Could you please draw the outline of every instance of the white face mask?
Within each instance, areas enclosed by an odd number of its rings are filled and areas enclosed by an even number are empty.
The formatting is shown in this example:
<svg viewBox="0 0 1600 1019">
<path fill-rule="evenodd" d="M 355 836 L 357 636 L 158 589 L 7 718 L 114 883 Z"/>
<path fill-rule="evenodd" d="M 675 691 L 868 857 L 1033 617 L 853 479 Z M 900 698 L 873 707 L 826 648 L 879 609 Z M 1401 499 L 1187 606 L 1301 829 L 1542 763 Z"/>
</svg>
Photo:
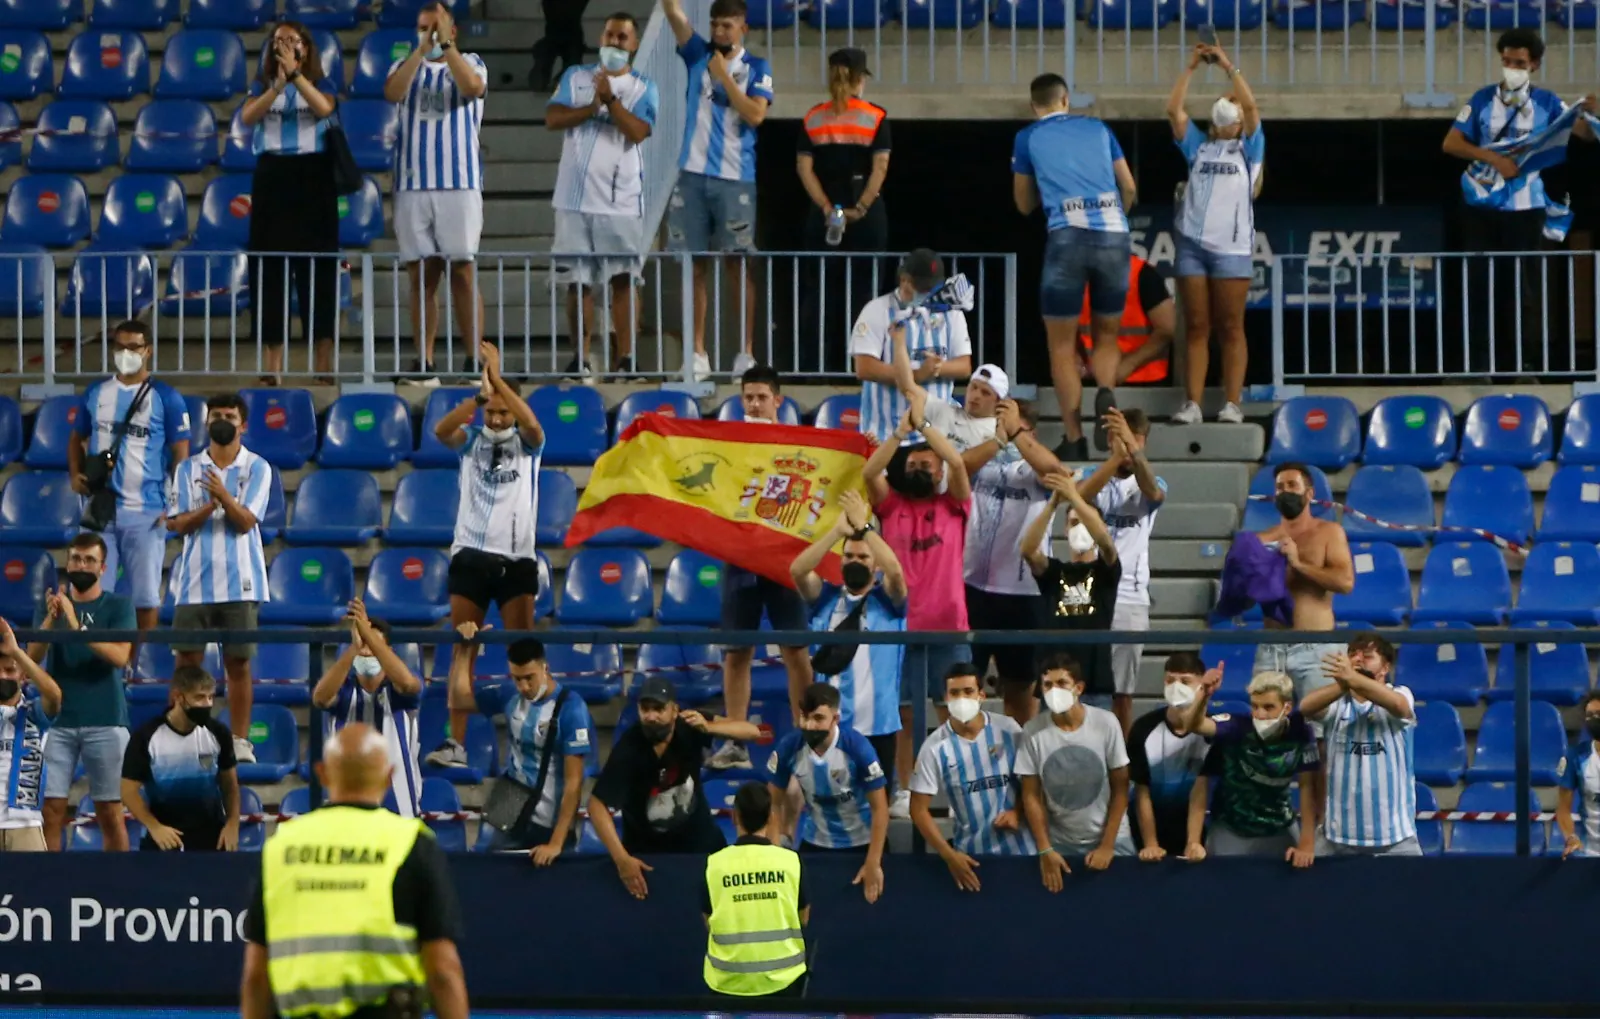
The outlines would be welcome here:
<svg viewBox="0 0 1600 1019">
<path fill-rule="evenodd" d="M 1252 718 L 1253 725 L 1258 736 L 1264 740 L 1272 739 L 1280 733 L 1287 723 L 1287 716 L 1282 716 L 1270 719 Z"/>
<path fill-rule="evenodd" d="M 516 429 L 514 426 L 503 429 L 494 429 L 484 428 L 482 434 L 493 443 L 497 444 L 510 441 L 516 433 Z"/>
<path fill-rule="evenodd" d="M 1046 691 L 1044 695 L 1045 704 L 1052 714 L 1063 715 L 1070 711 L 1077 702 L 1076 694 L 1070 689 L 1057 687 Z"/>
<path fill-rule="evenodd" d="M 118 375 L 132 375 L 137 373 L 142 369 L 144 362 L 143 355 L 135 351 L 119 350 L 113 354 L 113 362 Z"/>
<path fill-rule="evenodd" d="M 375 656 L 367 655 L 356 655 L 353 661 L 353 667 L 358 676 L 369 679 L 379 675 L 382 671 L 381 664 Z"/>
<path fill-rule="evenodd" d="M 974 698 L 964 697 L 950 699 L 947 703 L 947 709 L 950 716 L 958 722 L 964 724 L 973 720 L 981 712 L 981 702 Z"/>
<path fill-rule="evenodd" d="M 1226 98 L 1219 98 L 1213 105 L 1211 112 L 1211 120 L 1214 127 L 1221 128 L 1227 128 L 1239 123 L 1242 117 L 1241 109 L 1236 103 Z"/>
<path fill-rule="evenodd" d="M 1184 708 L 1192 704 L 1196 697 L 1196 692 L 1193 688 L 1182 682 L 1167 683 L 1164 690 L 1164 697 L 1167 704 L 1174 708 Z"/>
<path fill-rule="evenodd" d="M 1069 549 L 1075 555 L 1082 555 L 1095 549 L 1096 543 L 1084 524 L 1080 522 L 1069 527 L 1066 537 Z"/>
<path fill-rule="evenodd" d="M 1527 69 L 1513 68 L 1503 68 L 1502 73 L 1503 84 L 1506 90 L 1512 92 L 1518 92 L 1528 85 L 1530 73 Z"/>
</svg>

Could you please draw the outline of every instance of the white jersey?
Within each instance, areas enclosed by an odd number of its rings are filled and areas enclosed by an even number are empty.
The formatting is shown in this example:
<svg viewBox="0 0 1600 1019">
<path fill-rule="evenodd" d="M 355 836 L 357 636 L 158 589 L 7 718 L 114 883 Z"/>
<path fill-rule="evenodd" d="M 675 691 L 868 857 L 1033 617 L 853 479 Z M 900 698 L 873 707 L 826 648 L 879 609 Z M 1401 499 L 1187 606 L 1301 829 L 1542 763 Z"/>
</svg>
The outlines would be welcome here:
<svg viewBox="0 0 1600 1019">
<path fill-rule="evenodd" d="M 1136 477 L 1112 477 L 1097 495 L 1095 502 L 1110 532 L 1123 568 L 1117 598 L 1118 604 L 1150 605 L 1150 542 L 1156 515 L 1164 501 L 1167 485 L 1163 478 L 1155 478 L 1163 499 L 1155 502 L 1148 500 L 1140 489 Z"/>
<path fill-rule="evenodd" d="M 943 792 L 949 804 L 954 829 L 950 843 L 959 851 L 972 855 L 1034 855 L 1037 851 L 1016 796 L 1014 768 L 1023 729 L 1008 716 L 983 712 L 984 725 L 972 741 L 956 733 L 948 722 L 930 735 L 921 748 L 909 786 L 911 792 L 933 796 Z M 1019 831 L 1003 831 L 993 828 L 996 817 L 1009 809 L 1019 814 Z"/>
<path fill-rule="evenodd" d="M 41 806 L 45 788 L 46 761 L 44 752 L 51 720 L 44 712 L 39 699 L 25 699 L 15 706 L 0 706 L 0 830 L 42 826 Z"/>
<path fill-rule="evenodd" d="M 643 217 L 643 165 L 640 146 L 629 141 L 602 106 L 591 118 L 565 131 L 552 205 L 558 210 L 597 214 Z M 659 106 L 656 84 L 633 71 L 609 79 L 610 87 L 624 109 L 653 127 Z M 595 99 L 595 78 L 604 73 L 598 64 L 567 68 L 548 104 L 576 108 L 587 107 Z"/>
<path fill-rule="evenodd" d="M 972 355 L 972 346 L 964 313 L 959 311 L 931 313 L 918 308 L 906 322 L 907 348 L 913 367 L 919 367 L 924 356 L 932 352 L 946 360 Z M 892 364 L 894 351 L 889 329 L 904 315 L 905 305 L 895 291 L 868 301 L 859 315 L 852 333 L 850 354 L 875 357 L 886 364 Z M 895 385 L 868 381 L 862 384 L 860 431 L 882 442 L 890 436 L 910 406 Z M 952 403 L 955 383 L 947 379 L 930 381 L 924 384 L 931 405 L 936 402 Z"/>
<path fill-rule="evenodd" d="M 375 729 L 384 740 L 392 769 L 391 788 L 399 814 L 405 817 L 419 816 L 422 779 L 420 772 L 418 714 L 420 696 L 406 696 L 397 692 L 387 678 L 373 691 L 367 692 L 352 673 L 339 690 L 335 704 L 326 713 L 326 733 L 329 738 L 339 729 L 354 723 L 363 723 Z"/>
<path fill-rule="evenodd" d="M 535 554 L 535 529 L 537 517 L 537 475 L 540 468 L 543 446 L 531 447 L 518 435 L 500 444 L 489 440 L 478 425 L 465 427 L 467 437 L 460 450 L 461 461 L 460 490 L 452 554 L 468 548 L 513 559 L 532 559 Z"/>
<path fill-rule="evenodd" d="M 1326 748 L 1327 802 L 1324 830 L 1328 841 L 1338 844 L 1368 847 L 1389 846 L 1416 836 L 1416 805 L 1413 749 L 1416 717 L 1401 718 L 1370 701 L 1361 702 L 1348 692 L 1321 714 Z M 1409 689 L 1400 685 L 1393 689 L 1414 706 L 1414 697 Z"/>
<path fill-rule="evenodd" d="M 995 438 L 997 421 L 995 417 L 981 418 L 973 417 L 962 407 L 952 403 L 930 399 L 925 408 L 926 421 L 950 439 L 957 451 L 962 453 Z M 1008 458 L 1015 459 L 1017 455 L 1014 447 L 1008 447 L 997 454 L 997 459 Z"/>
<path fill-rule="evenodd" d="M 1212 139 L 1191 121 L 1184 139 L 1176 143 L 1189 163 L 1189 173 L 1178 221 L 1179 233 L 1209 251 L 1225 255 L 1252 256 L 1254 249 L 1253 200 L 1254 188 L 1261 175 L 1264 158 L 1264 137 L 1260 126 L 1248 137 L 1232 139 Z"/>
<path fill-rule="evenodd" d="M 258 525 L 245 533 L 235 530 L 219 507 L 200 528 L 185 536 L 179 557 L 171 571 L 170 582 L 176 605 L 270 601 L 259 521 L 265 516 L 271 489 L 272 465 L 242 445 L 233 463 L 225 468 L 216 466 L 209 449 L 180 464 L 175 480 L 177 515 L 193 511 L 212 499 L 202 486 L 208 470 L 220 473 L 224 487 L 258 520 Z"/>
<path fill-rule="evenodd" d="M 425 190 L 483 190 L 483 171 L 480 138 L 485 99 L 470 99 L 461 93 L 446 61 L 424 60 L 400 105 L 399 134 L 396 152 L 395 190 L 400 191 Z M 483 60 L 475 53 L 460 54 L 473 68 L 486 84 L 488 72 Z M 390 75 L 403 61 L 395 61 L 390 68 Z"/>
<path fill-rule="evenodd" d="M 964 575 L 967 584 L 980 590 L 998 594 L 1035 596 L 1039 593 L 1037 583 L 1020 553 L 1020 541 L 1025 530 L 1047 509 L 1049 493 L 1040 482 L 1032 466 L 1020 458 L 1004 461 L 999 456 L 982 467 L 972 479 L 972 509 L 964 552 Z M 1040 543 L 1040 552 L 1049 554 L 1048 531 Z"/>
<path fill-rule="evenodd" d="M 326 129 L 336 122 L 333 116 L 318 118 L 295 84 L 287 84 L 284 89 L 271 103 L 265 116 L 254 128 L 252 139 L 252 150 L 257 154 L 267 153 L 289 155 L 323 152 Z M 263 87 L 258 81 L 250 90 L 252 96 L 262 95 Z"/>
</svg>

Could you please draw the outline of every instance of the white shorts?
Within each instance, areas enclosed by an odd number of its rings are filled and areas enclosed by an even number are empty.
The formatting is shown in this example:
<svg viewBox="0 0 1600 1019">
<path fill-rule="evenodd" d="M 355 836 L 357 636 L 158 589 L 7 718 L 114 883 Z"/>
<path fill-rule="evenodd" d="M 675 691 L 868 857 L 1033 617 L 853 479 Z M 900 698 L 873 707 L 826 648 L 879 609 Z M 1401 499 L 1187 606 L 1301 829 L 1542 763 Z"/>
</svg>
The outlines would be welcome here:
<svg viewBox="0 0 1600 1019">
<path fill-rule="evenodd" d="M 482 192 L 477 190 L 400 190 L 394 195 L 394 227 L 403 262 L 413 262 L 423 258 L 446 257 L 470 262 L 478 251 L 483 227 Z"/>
<path fill-rule="evenodd" d="M 1136 693 L 1144 645 L 1116 644 L 1111 648 L 1111 659 L 1115 694 L 1131 696 Z M 1149 606 L 1118 602 L 1114 607 L 1112 629 L 1122 631 L 1147 631 L 1149 627 Z"/>
<path fill-rule="evenodd" d="M 557 209 L 555 215 L 553 274 L 557 285 L 593 285 L 625 274 L 639 281 L 643 275 L 644 219 L 640 217 L 578 212 Z M 587 255 L 597 257 L 564 257 Z"/>
</svg>

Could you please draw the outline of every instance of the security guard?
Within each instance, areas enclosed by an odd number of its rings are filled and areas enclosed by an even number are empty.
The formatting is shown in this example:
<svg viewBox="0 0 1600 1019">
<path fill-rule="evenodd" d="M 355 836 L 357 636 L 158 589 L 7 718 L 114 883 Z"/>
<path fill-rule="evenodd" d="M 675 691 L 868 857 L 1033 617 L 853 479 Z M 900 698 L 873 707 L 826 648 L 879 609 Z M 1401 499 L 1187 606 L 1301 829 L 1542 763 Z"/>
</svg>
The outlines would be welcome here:
<svg viewBox="0 0 1600 1019">
<path fill-rule="evenodd" d="M 802 928 L 809 920 L 809 902 L 801 874 L 800 859 L 794 851 L 777 846 L 758 834 L 768 828 L 772 805 L 771 795 L 765 784 L 751 780 L 738 789 L 733 805 L 738 841 L 709 857 L 703 908 L 709 934 L 703 976 L 712 992 L 741 997 L 802 997 L 807 966 Z"/>
<path fill-rule="evenodd" d="M 421 1019 L 429 995 L 437 1019 L 467 1019 L 469 1006 L 456 942 L 460 936 L 460 912 L 442 851 L 421 820 L 402 818 L 381 808 L 392 771 L 384 738 L 367 724 L 353 724 L 340 729 L 327 743 L 317 771 L 330 796 L 326 807 L 280 825 L 262 852 L 262 874 L 245 919 L 246 952 L 241 990 L 241 1019 Z"/>
</svg>

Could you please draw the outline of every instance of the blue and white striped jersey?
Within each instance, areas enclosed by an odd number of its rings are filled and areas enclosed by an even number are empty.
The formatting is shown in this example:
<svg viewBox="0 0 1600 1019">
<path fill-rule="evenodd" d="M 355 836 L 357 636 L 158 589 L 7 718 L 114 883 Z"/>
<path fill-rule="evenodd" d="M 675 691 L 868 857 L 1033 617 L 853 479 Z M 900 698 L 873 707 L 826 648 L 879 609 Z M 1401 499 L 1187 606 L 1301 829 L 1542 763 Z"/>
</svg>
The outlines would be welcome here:
<svg viewBox="0 0 1600 1019">
<path fill-rule="evenodd" d="M 0 706 L 0 829 L 37 826 L 43 823 L 41 810 L 47 767 L 44 751 L 52 722 L 37 697 L 25 698 L 15 706 Z"/>
<path fill-rule="evenodd" d="M 807 810 L 797 831 L 798 840 L 827 849 L 861 847 L 870 844 L 871 816 L 868 792 L 886 787 L 886 778 L 877 756 L 867 738 L 855 730 L 841 725 L 820 755 L 812 752 L 797 729 L 780 738 L 767 764 L 772 784 L 781 790 L 787 788 L 791 778 L 798 779 Z"/>
<path fill-rule="evenodd" d="M 1038 851 L 1021 813 L 1014 767 L 1023 729 L 1008 716 L 982 712 L 983 725 L 975 739 L 969 740 L 955 732 L 949 721 L 934 732 L 922 746 L 909 787 L 911 792 L 934 796 L 943 791 L 949 804 L 954 829 L 951 844 L 959 851 L 972 855 L 1033 855 Z M 994 819 L 1009 809 L 1019 814 L 1019 831 L 996 831 Z"/>
<path fill-rule="evenodd" d="M 964 312 L 932 312 L 916 309 L 905 323 L 907 348 L 913 366 L 919 366 L 926 355 L 935 354 L 946 360 L 972 355 L 972 345 Z M 895 290 L 868 301 L 858 316 L 851 336 L 850 354 L 870 356 L 892 365 L 894 352 L 890 331 L 905 312 L 906 305 Z M 881 442 L 890 436 L 910 405 L 894 385 L 867 381 L 862 383 L 859 430 Z M 929 395 L 929 403 L 954 401 L 954 381 L 946 379 L 929 381 L 923 384 Z"/>
<path fill-rule="evenodd" d="M 256 154 L 269 153 L 287 155 L 315 153 L 324 151 L 324 138 L 327 128 L 334 123 L 334 115 L 319 119 L 294 84 L 288 84 L 272 103 L 263 119 L 253 128 L 252 147 Z M 253 97 L 261 95 L 266 87 L 257 80 L 251 86 L 249 93 Z"/>
<path fill-rule="evenodd" d="M 1163 503 L 1168 487 L 1163 478 L 1157 477 L 1156 482 L 1163 500 L 1153 501 L 1146 498 L 1135 477 L 1117 477 L 1113 476 L 1096 496 L 1095 503 L 1113 539 L 1122 568 L 1117 599 L 1118 604 L 1150 605 L 1150 544 L 1155 518 Z"/>
<path fill-rule="evenodd" d="M 561 156 L 552 204 L 558 210 L 639 217 L 643 215 L 643 162 L 640 147 L 628 140 L 603 106 L 590 118 L 564 132 Z M 624 109 L 654 128 L 659 102 L 656 85 L 642 74 L 631 72 L 609 78 L 610 86 Z M 594 101 L 596 77 L 605 73 L 597 64 L 567 68 L 548 104 L 582 109 Z"/>
<path fill-rule="evenodd" d="M 451 555 L 468 548 L 516 559 L 529 559 L 535 556 L 535 529 L 538 507 L 538 475 L 544 446 L 530 447 L 519 435 L 498 444 L 484 435 L 481 426 L 466 426 L 467 439 L 460 448 L 461 468 L 457 517 Z"/>
<path fill-rule="evenodd" d="M 1583 855 L 1600 858 L 1600 754 L 1597 750 L 1597 741 L 1586 737 L 1571 747 L 1558 767 L 1558 785 L 1573 792 L 1573 805 L 1583 818 L 1578 833 L 1584 844 Z"/>
<path fill-rule="evenodd" d="M 167 511 L 167 486 L 171 444 L 192 438 L 187 402 L 173 387 L 153 378 L 148 392 L 129 422 L 128 433 L 121 447 L 111 483 L 120 496 L 119 506 L 129 511 L 157 514 Z M 95 455 L 111 448 L 132 401 L 143 383 L 125 384 L 111 376 L 88 386 L 72 424 L 77 435 L 86 440 L 88 455 Z"/>
<path fill-rule="evenodd" d="M 1540 130 L 1562 115 L 1568 105 L 1550 90 L 1530 86 L 1518 105 L 1512 106 L 1502 100 L 1502 88 L 1495 84 L 1478 89 L 1458 113 L 1452 126 L 1470 143 L 1482 147 L 1518 140 Z M 1544 208 L 1548 201 L 1543 180 L 1537 170 L 1522 173 L 1505 182 L 1498 173 L 1483 163 L 1473 162 L 1461 175 L 1463 200 L 1470 205 L 1513 211 Z"/>
<path fill-rule="evenodd" d="M 350 724 L 363 723 L 371 726 L 384 738 L 393 770 L 391 787 L 400 816 L 414 817 L 419 815 L 422 778 L 420 771 L 418 718 L 420 696 L 407 696 L 397 692 L 390 680 L 384 679 L 371 691 L 366 690 L 352 672 L 339 690 L 335 704 L 325 712 L 327 736 Z"/>
<path fill-rule="evenodd" d="M 1247 137 L 1231 139 L 1212 139 L 1191 120 L 1184 138 L 1176 143 L 1189 164 L 1189 174 L 1180 211 L 1178 229 L 1181 234 L 1207 250 L 1221 254 L 1249 256 L 1254 253 L 1253 189 L 1261 174 L 1264 160 L 1264 135 L 1259 123 L 1255 132 Z"/>
<path fill-rule="evenodd" d="M 1035 178 L 1050 231 L 1071 227 L 1113 233 L 1127 233 L 1129 229 L 1113 165 L 1125 156 L 1111 130 L 1099 119 L 1062 112 L 1045 116 L 1021 130 L 1015 138 L 1012 162 L 1012 173 Z"/>
<path fill-rule="evenodd" d="M 593 723 L 584 701 L 575 693 L 569 693 L 562 701 L 559 718 L 554 714 L 562 687 L 553 681 L 537 700 L 529 700 L 521 695 L 512 681 L 481 685 L 476 688 L 477 705 L 481 713 L 488 715 L 503 714 L 507 719 L 509 752 L 506 774 L 530 788 L 537 784 L 540 762 L 547 741 L 552 738 L 557 740 L 540 800 L 531 818 L 531 823 L 548 828 L 553 826 L 566 781 L 563 757 L 572 756 L 590 757 L 593 753 Z"/>
<path fill-rule="evenodd" d="M 967 584 L 976 589 L 997 594 L 1038 596 L 1039 586 L 1021 555 L 1020 544 L 1023 533 L 1048 508 L 1049 492 L 1041 483 L 1033 467 L 1015 454 L 1015 446 L 1009 445 L 972 476 L 972 511 L 964 551 L 964 575 Z M 1041 553 L 1049 554 L 1049 533 L 1040 542 Z"/>
<path fill-rule="evenodd" d="M 260 525 L 247 532 L 236 531 L 219 508 L 197 530 L 185 536 L 179 557 L 171 572 L 170 581 L 176 605 L 270 601 Z M 202 486 L 207 471 L 218 471 L 227 490 L 259 520 L 265 516 L 271 488 L 272 465 L 242 445 L 237 458 L 226 468 L 216 466 L 208 450 L 191 457 L 179 466 L 175 481 L 177 515 L 193 511 L 212 499 Z"/>
<path fill-rule="evenodd" d="M 852 663 L 837 675 L 816 677 L 841 690 L 841 724 L 868 736 L 888 735 L 900 731 L 900 688 L 904 646 L 900 644 L 858 644 Z M 881 588 L 875 587 L 863 596 L 866 600 L 860 621 L 860 630 L 867 632 L 904 632 L 906 619 L 905 604 L 896 605 Z M 847 595 L 838 585 L 825 584 L 821 595 L 811 608 L 811 630 L 826 631 L 835 629 L 863 599 Z"/>
<path fill-rule="evenodd" d="M 1416 805 L 1413 754 L 1415 718 L 1400 718 L 1374 703 L 1359 701 L 1347 693 L 1322 713 L 1327 760 L 1327 801 L 1324 831 L 1329 842 L 1363 847 L 1388 846 L 1416 836 Z M 1414 704 L 1410 689 L 1398 685 L 1395 690 Z"/>
<path fill-rule="evenodd" d="M 461 93 L 445 61 L 428 61 L 422 64 L 400 104 L 400 125 L 396 156 L 395 190 L 399 191 L 422 190 L 483 190 L 483 169 L 480 140 L 485 98 L 470 99 Z M 462 52 L 460 56 L 472 66 L 486 83 L 489 72 L 478 54 Z M 390 75 L 404 61 L 395 61 L 389 69 Z"/>
<path fill-rule="evenodd" d="M 682 171 L 726 180 L 755 182 L 757 129 L 747 124 L 730 104 L 725 87 L 711 75 L 708 66 L 712 51 L 709 43 L 697 33 L 677 49 L 688 70 L 687 102 L 688 111 L 679 164 Z M 736 86 L 748 96 L 773 101 L 773 80 L 769 62 L 740 48 L 727 58 L 729 74 Z"/>
</svg>

